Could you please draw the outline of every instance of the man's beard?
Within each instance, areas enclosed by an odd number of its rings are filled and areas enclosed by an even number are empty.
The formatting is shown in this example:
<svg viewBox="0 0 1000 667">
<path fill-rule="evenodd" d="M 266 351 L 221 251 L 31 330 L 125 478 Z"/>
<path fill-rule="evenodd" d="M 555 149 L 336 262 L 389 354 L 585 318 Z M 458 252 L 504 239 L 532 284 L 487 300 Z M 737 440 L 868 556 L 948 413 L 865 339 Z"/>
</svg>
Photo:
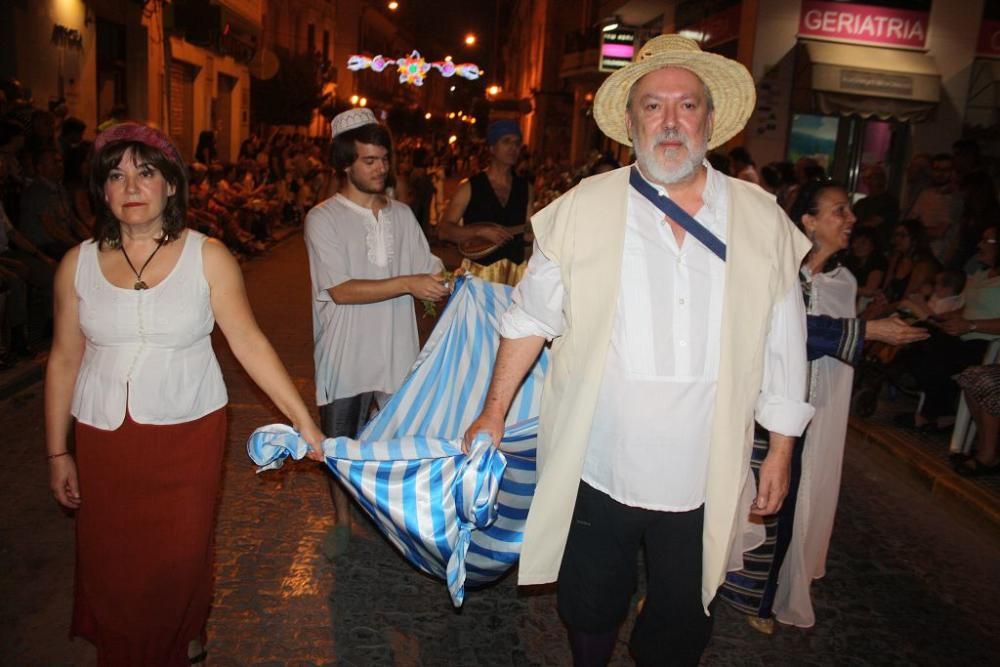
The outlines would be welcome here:
<svg viewBox="0 0 1000 667">
<path fill-rule="evenodd" d="M 375 195 L 384 193 L 386 188 L 386 180 L 382 179 L 381 186 L 374 186 L 356 179 L 354 175 L 347 171 L 347 176 L 354 188 L 363 193 Z"/>
<path fill-rule="evenodd" d="M 677 130 L 665 130 L 657 135 L 649 142 L 635 142 L 636 159 L 643 173 L 653 181 L 666 185 L 684 181 L 691 177 L 702 163 L 707 152 L 707 141 L 700 141 L 696 147 L 689 136 Z M 687 158 L 682 161 L 680 165 L 672 169 L 665 167 L 657 160 L 656 147 L 660 142 L 680 140 L 687 151 Z"/>
</svg>

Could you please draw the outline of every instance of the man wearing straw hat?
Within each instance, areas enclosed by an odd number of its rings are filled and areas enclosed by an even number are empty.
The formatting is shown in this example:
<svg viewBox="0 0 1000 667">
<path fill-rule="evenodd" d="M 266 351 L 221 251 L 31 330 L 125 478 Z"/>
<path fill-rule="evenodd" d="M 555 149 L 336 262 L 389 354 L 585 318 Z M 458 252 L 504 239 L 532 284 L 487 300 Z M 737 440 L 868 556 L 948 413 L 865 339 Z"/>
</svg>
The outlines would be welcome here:
<svg viewBox="0 0 1000 667">
<path fill-rule="evenodd" d="M 778 510 L 787 492 L 792 444 L 813 414 L 805 400 L 805 313 L 797 282 L 798 267 L 809 246 L 771 197 L 759 188 L 713 170 L 703 156 L 741 131 L 755 104 L 753 78 L 740 63 L 701 50 L 693 40 L 666 34 L 646 43 L 633 63 L 609 76 L 595 96 L 594 116 L 604 134 L 635 149 L 636 164 L 590 178 L 532 217 L 536 250 L 501 324 L 502 339 L 483 411 L 466 436 L 485 430 L 498 442 L 506 410 L 519 382 L 547 340 L 554 340 L 540 411 L 537 487 L 523 538 L 518 583 L 526 585 L 558 581 L 558 602 L 577 665 L 605 665 L 609 659 L 637 581 L 637 551 L 644 546 L 647 571 L 646 598 L 631 635 L 631 650 L 640 665 L 697 664 L 712 631 L 708 609 L 728 569 L 739 568 L 743 551 L 761 542 L 764 534 L 749 519 Z M 770 452 L 755 486 L 749 465 L 754 419 L 770 431 Z"/>
</svg>

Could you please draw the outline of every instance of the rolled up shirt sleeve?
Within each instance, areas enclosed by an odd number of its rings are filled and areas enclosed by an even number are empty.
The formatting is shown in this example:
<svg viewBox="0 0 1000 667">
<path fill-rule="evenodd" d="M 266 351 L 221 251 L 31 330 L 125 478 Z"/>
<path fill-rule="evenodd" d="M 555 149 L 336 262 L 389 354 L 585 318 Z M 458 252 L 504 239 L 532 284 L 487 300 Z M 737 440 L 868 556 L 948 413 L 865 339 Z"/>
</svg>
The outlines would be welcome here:
<svg viewBox="0 0 1000 667">
<path fill-rule="evenodd" d="M 808 376 L 806 312 L 797 282 L 772 310 L 770 328 L 766 342 L 763 379 L 755 410 L 756 421 L 766 430 L 788 436 L 801 436 L 816 410 L 806 401 Z"/>
<path fill-rule="evenodd" d="M 501 315 L 499 330 L 501 336 L 505 338 L 521 338 L 531 336 L 541 336 L 551 340 L 563 334 L 565 323 L 563 308 L 565 291 L 561 278 L 560 267 L 546 256 L 535 242 L 532 255 L 522 279 L 514 289 L 512 297 L 514 303 Z"/>
</svg>

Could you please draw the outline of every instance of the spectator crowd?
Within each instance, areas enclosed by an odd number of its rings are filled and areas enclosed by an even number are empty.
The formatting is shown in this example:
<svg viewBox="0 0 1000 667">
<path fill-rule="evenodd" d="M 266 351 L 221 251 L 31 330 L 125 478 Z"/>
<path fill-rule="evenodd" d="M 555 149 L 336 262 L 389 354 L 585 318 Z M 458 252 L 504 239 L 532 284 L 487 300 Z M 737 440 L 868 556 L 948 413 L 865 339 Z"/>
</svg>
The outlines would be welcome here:
<svg viewBox="0 0 1000 667">
<path fill-rule="evenodd" d="M 917 413 L 900 417 L 900 426 L 933 432 L 951 427 L 959 390 L 954 376 L 996 353 L 989 345 L 1000 339 L 1000 278 L 997 274 L 997 231 L 1000 219 L 995 170 L 972 140 L 959 140 L 951 153 L 913 155 L 904 172 L 902 200 L 891 191 L 887 171 L 896 165 L 871 164 L 864 167 L 853 206 L 855 220 L 849 250 L 836 260 L 851 270 L 858 283 L 857 316 L 868 321 L 896 313 L 931 330 L 930 340 L 901 351 L 874 347 L 856 380 L 855 413 L 869 414 L 884 381 L 923 396 Z M 92 143 L 84 139 L 88 127 L 58 103 L 38 109 L 15 81 L 0 84 L 0 370 L 35 355 L 51 335 L 52 281 L 56 264 L 71 247 L 92 236 L 94 220 L 89 183 Z M 189 226 L 224 242 L 237 257 L 248 258 L 266 250 L 283 228 L 297 227 L 311 207 L 335 193 L 339 184 L 329 165 L 329 140 L 276 130 L 264 136 L 253 134 L 241 144 L 236 161 L 222 161 L 214 131 L 201 131 L 189 169 Z M 445 181 L 474 175 L 490 163 L 488 147 L 478 139 L 398 137 L 390 193 L 410 206 L 429 240 L 436 241 L 435 229 L 446 204 Z M 828 177 L 820 161 L 810 157 L 758 166 L 744 147 L 708 155 L 715 169 L 765 188 L 787 212 L 804 185 Z M 575 168 L 552 156 L 534 157 L 524 146 L 514 171 L 533 185 L 535 211 L 543 207 L 584 178 L 620 166 L 612 155 L 595 152 Z M 1000 472 L 994 444 L 984 443 L 988 454 L 975 471 Z M 124 109 L 117 109 L 99 129 L 128 117 Z"/>
</svg>

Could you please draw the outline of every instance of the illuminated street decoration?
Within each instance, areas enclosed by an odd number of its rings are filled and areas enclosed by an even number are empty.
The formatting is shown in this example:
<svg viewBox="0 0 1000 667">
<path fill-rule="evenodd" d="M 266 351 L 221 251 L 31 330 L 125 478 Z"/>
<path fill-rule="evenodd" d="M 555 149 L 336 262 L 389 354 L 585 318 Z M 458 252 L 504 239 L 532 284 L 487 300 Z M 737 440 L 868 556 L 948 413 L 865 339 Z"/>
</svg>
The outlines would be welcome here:
<svg viewBox="0 0 1000 667">
<path fill-rule="evenodd" d="M 381 72 L 391 65 L 396 65 L 400 83 L 421 86 L 427 73 L 432 69 L 436 69 L 443 77 L 451 77 L 457 75 L 469 80 L 479 79 L 481 72 L 477 65 L 470 63 L 455 64 L 449 58 L 443 61 L 427 62 L 416 49 L 407 56 L 394 59 L 388 59 L 381 55 L 370 57 L 362 55 L 353 55 L 348 59 L 347 68 L 352 71 L 358 71 L 369 68 L 376 72 Z"/>
</svg>

